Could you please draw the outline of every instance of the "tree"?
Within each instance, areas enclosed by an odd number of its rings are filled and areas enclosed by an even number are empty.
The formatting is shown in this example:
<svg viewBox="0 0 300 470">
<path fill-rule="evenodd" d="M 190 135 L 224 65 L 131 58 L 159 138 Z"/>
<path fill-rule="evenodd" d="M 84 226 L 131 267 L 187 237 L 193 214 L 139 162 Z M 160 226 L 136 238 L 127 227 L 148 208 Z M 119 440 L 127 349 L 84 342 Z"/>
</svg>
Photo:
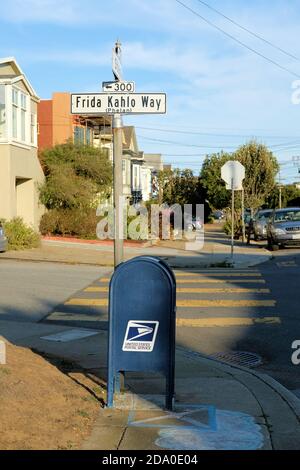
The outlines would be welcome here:
<svg viewBox="0 0 300 470">
<path fill-rule="evenodd" d="M 171 206 L 175 204 L 181 205 L 182 207 L 186 204 L 192 204 L 194 213 L 196 208 L 196 204 L 204 204 L 205 219 L 208 220 L 210 213 L 210 208 L 206 200 L 206 192 L 202 184 L 200 177 L 194 175 L 192 170 L 188 169 L 182 170 L 178 169 L 172 170 L 162 170 L 158 176 L 158 180 L 160 191 L 160 197 L 159 204 L 165 203 Z"/>
<path fill-rule="evenodd" d="M 282 187 L 281 194 L 282 208 L 286 207 L 299 206 L 300 204 L 300 189 L 294 184 L 290 184 Z M 267 203 L 268 207 L 275 208 L 279 208 L 279 188 L 275 187 L 268 198 Z"/>
<path fill-rule="evenodd" d="M 279 166 L 276 158 L 270 150 L 265 145 L 257 143 L 256 141 L 250 141 L 250 142 L 240 147 L 234 154 L 234 158 L 245 166 L 246 173 L 244 182 L 245 198 L 245 207 L 251 208 L 253 211 L 259 208 L 264 204 L 276 185 L 275 177 L 279 170 Z"/>
<path fill-rule="evenodd" d="M 207 196 L 210 203 L 215 209 L 223 209 L 230 206 L 231 196 L 231 192 L 227 190 L 225 184 L 221 178 L 221 168 L 228 160 L 237 160 L 245 166 L 245 179 L 243 184 L 245 195 L 245 207 L 251 208 L 254 211 L 264 204 L 276 185 L 275 179 L 276 175 L 279 170 L 279 166 L 275 157 L 264 144 L 259 144 L 254 140 L 240 147 L 236 152 L 231 154 L 225 153 L 214 154 L 206 157 L 201 172 L 201 180 L 207 192 Z M 241 204 L 241 194 L 237 191 L 236 198 L 236 208 L 240 210 Z"/>
<path fill-rule="evenodd" d="M 221 167 L 228 161 L 234 159 L 232 154 L 226 153 L 221 152 L 206 156 L 202 168 L 200 176 L 203 187 L 206 189 L 207 197 L 211 206 L 215 209 L 222 209 L 230 205 L 231 196 L 230 192 L 226 188 L 225 183 L 221 177 Z"/>
<path fill-rule="evenodd" d="M 76 235 L 85 238 L 95 238 L 97 222 L 96 207 L 101 200 L 105 200 L 111 195 L 112 173 L 112 166 L 107 154 L 98 149 L 89 146 L 77 145 L 69 142 L 43 151 L 39 156 L 46 176 L 46 181 L 40 188 L 40 200 L 48 210 L 42 217 L 40 224 L 40 230 L 42 234 Z"/>
<path fill-rule="evenodd" d="M 195 204 L 204 202 L 204 192 L 199 177 L 194 176 L 192 170 L 188 169 L 182 170 L 178 169 L 172 170 L 163 170 L 159 173 L 158 178 L 159 183 L 162 190 L 162 201 L 170 205 L 179 204 L 182 206 L 185 204 Z"/>
<path fill-rule="evenodd" d="M 100 150 L 89 146 L 77 145 L 68 142 L 68 143 L 44 150 L 40 155 L 40 159 L 47 179 L 40 189 L 40 199 L 47 209 L 61 209 L 88 208 L 92 206 L 95 201 L 100 196 L 107 198 L 111 192 L 112 174 L 112 167 L 107 155 Z"/>
</svg>

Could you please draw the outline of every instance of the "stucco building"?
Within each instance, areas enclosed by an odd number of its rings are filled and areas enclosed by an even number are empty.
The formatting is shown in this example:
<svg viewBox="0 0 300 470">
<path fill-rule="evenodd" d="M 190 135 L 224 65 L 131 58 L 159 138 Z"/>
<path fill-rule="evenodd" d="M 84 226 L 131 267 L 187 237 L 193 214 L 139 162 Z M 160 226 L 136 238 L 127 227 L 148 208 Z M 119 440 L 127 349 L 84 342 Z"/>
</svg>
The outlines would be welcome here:
<svg viewBox="0 0 300 470">
<path fill-rule="evenodd" d="M 38 185 L 44 182 L 44 175 L 38 158 L 37 147 L 37 106 L 39 98 L 14 58 L 0 59 L 0 161 L 1 165 L 0 180 L 0 217 L 9 220 L 17 216 L 22 217 L 24 221 L 37 229 L 39 225 L 40 218 L 43 212 L 43 208 L 39 203 Z"/>
<path fill-rule="evenodd" d="M 76 143 L 88 144 L 92 145 L 94 137 L 93 132 L 93 125 L 86 119 L 80 118 L 80 116 L 71 115 L 70 111 L 71 107 L 71 100 L 70 93 L 62 92 L 55 92 L 50 100 L 41 100 L 38 105 L 38 123 L 39 127 L 38 140 L 38 146 L 40 150 L 53 147 L 54 145 L 64 143 L 70 140 Z"/>
</svg>

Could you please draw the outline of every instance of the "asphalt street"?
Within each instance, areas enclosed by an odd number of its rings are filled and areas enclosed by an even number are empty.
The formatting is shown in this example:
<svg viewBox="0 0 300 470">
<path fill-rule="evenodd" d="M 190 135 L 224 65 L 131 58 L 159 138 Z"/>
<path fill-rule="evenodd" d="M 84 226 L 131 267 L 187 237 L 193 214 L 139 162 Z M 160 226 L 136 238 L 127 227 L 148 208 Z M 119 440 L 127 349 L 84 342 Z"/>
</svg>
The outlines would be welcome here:
<svg viewBox="0 0 300 470">
<path fill-rule="evenodd" d="M 50 263 L 19 261 L 15 261 L 0 259 L 0 320 L 33 321 L 38 321 L 47 315 L 58 304 L 63 301 L 75 291 L 83 288 L 90 283 L 98 276 L 107 271 L 107 268 L 88 266 L 71 265 L 55 263 Z"/>
<path fill-rule="evenodd" d="M 294 340 L 300 340 L 300 301 L 299 294 L 300 282 L 300 250 L 284 250 L 274 254 L 273 259 L 256 267 L 245 269 L 177 269 L 177 345 L 208 356 L 236 351 L 251 352 L 260 356 L 262 363 L 256 369 L 269 374 L 292 391 L 300 389 L 300 366 L 293 365 L 291 359 L 293 351 L 291 347 Z M 6 261 L 1 261 L 0 266 L 1 279 L 0 288 L 0 319 L 13 320 L 40 321 L 55 324 L 98 329 L 107 329 L 108 285 L 112 269 L 87 266 L 73 266 L 54 263 L 37 263 Z"/>
</svg>

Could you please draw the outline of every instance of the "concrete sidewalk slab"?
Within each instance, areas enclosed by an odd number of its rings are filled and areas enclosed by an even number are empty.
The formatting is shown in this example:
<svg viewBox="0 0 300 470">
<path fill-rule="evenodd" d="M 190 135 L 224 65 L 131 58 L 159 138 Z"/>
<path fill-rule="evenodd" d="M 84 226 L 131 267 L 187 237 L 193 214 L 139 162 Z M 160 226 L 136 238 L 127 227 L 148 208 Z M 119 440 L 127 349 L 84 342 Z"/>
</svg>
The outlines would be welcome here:
<svg viewBox="0 0 300 470">
<path fill-rule="evenodd" d="M 275 381 L 252 370 L 224 364 L 178 347 L 176 353 L 176 382 L 175 413 L 170 415 L 163 407 L 164 380 L 160 376 L 134 373 L 126 375 L 126 394 L 121 397 L 120 409 L 100 409 L 92 434 L 83 445 L 83 449 L 106 450 L 117 449 L 121 450 L 150 449 L 190 450 L 215 449 L 300 449 L 300 400 Z M 97 384 L 101 383 L 105 386 L 106 368 L 107 333 L 99 330 L 96 335 L 63 343 L 44 340 L 41 336 L 73 330 L 62 326 L 9 322 L 0 322 L 0 330 L 2 337 L 16 344 L 32 348 L 43 354 L 49 355 L 74 364 L 74 371 L 78 367 L 90 376 L 97 377 Z M 164 423 L 165 418 L 172 425 L 166 427 Z"/>
<path fill-rule="evenodd" d="M 207 224 L 205 228 L 205 242 L 203 248 L 192 251 L 186 250 L 186 243 L 181 240 L 159 240 L 155 243 L 142 244 L 141 246 L 132 246 L 128 243 L 124 248 L 124 259 L 127 260 L 140 255 L 146 255 L 162 257 L 173 267 L 181 268 L 186 267 L 206 267 L 223 265 L 224 267 L 232 265 L 230 240 L 222 231 L 220 225 L 213 225 Z M 60 241 L 54 240 L 43 240 L 39 248 L 21 251 L 11 251 L 0 254 L 0 259 L 10 259 L 27 261 L 46 262 L 102 266 L 113 266 L 113 244 L 102 244 L 76 243 L 61 239 Z M 270 259 L 271 255 L 260 243 L 254 243 L 249 246 L 237 241 L 234 253 L 233 266 L 238 268 L 252 266 L 262 263 Z"/>
</svg>

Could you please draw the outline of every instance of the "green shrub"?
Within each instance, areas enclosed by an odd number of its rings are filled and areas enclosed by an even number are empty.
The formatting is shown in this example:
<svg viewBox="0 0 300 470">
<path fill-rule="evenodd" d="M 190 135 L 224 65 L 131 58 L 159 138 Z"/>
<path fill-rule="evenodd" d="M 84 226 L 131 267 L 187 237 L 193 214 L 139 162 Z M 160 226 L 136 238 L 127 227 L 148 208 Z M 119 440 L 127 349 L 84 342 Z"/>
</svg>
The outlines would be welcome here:
<svg viewBox="0 0 300 470">
<path fill-rule="evenodd" d="M 24 223 L 23 218 L 17 217 L 9 221 L 5 221 L 4 224 L 5 233 L 8 240 L 8 250 L 21 250 L 38 247 L 40 243 L 40 237 L 38 233 L 32 228 Z"/>
<path fill-rule="evenodd" d="M 235 219 L 234 226 L 234 238 L 238 239 L 242 234 L 242 221 L 239 219 Z M 231 230 L 232 224 L 231 219 L 228 218 L 225 222 L 223 226 L 223 230 L 225 233 L 226 234 L 231 236 Z"/>
<path fill-rule="evenodd" d="M 50 210 L 42 216 L 40 224 L 40 232 L 44 235 L 73 236 L 86 239 L 96 239 L 96 229 L 98 220 L 97 218 L 95 209 L 88 209 L 84 210 L 76 209 L 69 209 L 61 210 L 54 209 Z"/>
</svg>

